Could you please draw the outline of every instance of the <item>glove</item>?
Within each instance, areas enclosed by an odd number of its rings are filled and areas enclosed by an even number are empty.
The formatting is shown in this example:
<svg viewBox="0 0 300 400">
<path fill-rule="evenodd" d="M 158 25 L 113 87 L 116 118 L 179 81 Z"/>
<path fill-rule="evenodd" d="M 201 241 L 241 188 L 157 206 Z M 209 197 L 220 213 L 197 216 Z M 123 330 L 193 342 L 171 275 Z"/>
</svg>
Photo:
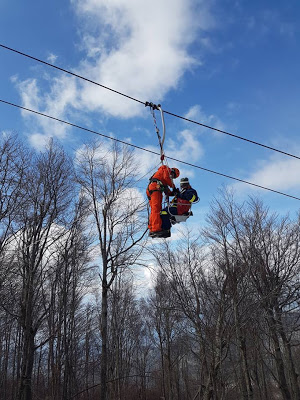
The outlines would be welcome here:
<svg viewBox="0 0 300 400">
<path fill-rule="evenodd" d="M 179 194 L 180 192 L 181 191 L 177 188 L 174 188 L 173 191 L 172 195 L 173 194 L 175 196 Z"/>
</svg>

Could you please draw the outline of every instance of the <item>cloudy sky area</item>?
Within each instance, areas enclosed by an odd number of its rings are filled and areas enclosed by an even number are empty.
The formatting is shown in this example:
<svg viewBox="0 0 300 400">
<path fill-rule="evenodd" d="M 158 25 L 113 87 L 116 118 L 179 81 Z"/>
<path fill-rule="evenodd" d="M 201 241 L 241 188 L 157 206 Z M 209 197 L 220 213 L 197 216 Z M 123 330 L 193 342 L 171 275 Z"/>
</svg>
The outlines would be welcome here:
<svg viewBox="0 0 300 400">
<path fill-rule="evenodd" d="M 0 43 L 62 67 L 142 101 L 160 102 L 165 110 L 291 153 L 300 156 L 300 50 L 300 34 L 299 30 L 300 4 L 297 0 L 283 1 L 185 0 L 154 0 L 150 2 L 142 0 L 55 0 L 46 3 L 36 0 L 26 4 L 18 0 L 2 0 L 0 4 Z M 149 110 L 139 103 L 0 48 L 0 98 L 103 133 L 158 152 L 157 138 Z M 170 116 L 165 114 L 167 133 L 164 152 L 170 156 L 202 167 L 300 197 L 300 160 L 290 158 Z M 35 148 L 41 149 L 49 136 L 56 136 L 69 152 L 75 152 L 83 143 L 94 138 L 91 134 L 0 104 L 1 121 L 0 132 L 16 131 Z M 299 201 L 250 187 L 204 171 L 169 161 L 170 165 L 180 168 L 183 176 L 188 176 L 198 190 L 202 202 L 195 206 L 193 223 L 203 223 L 209 204 L 222 185 L 234 187 L 240 199 L 249 194 L 259 194 L 271 208 L 279 212 L 294 211 L 299 208 Z M 136 157 L 139 163 L 141 177 L 158 164 L 160 159 L 149 153 L 137 151 Z M 140 189 L 148 183 L 143 180 Z"/>
</svg>

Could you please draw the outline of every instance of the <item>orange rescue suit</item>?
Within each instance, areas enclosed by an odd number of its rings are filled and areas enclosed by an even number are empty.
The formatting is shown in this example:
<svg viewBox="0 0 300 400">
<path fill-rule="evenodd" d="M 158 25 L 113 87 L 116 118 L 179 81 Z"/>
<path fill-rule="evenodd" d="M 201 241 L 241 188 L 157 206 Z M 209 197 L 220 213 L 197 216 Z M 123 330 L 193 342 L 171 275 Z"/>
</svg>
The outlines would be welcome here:
<svg viewBox="0 0 300 400">
<path fill-rule="evenodd" d="M 171 194 L 169 187 L 174 188 L 174 184 L 171 178 L 171 169 L 163 164 L 154 175 L 150 178 L 150 182 L 147 188 L 146 193 L 149 200 L 150 208 L 151 208 L 148 227 L 151 232 L 155 232 L 160 231 L 162 226 L 162 222 L 160 214 L 162 207 L 162 192 L 165 192 L 167 194 Z"/>
</svg>

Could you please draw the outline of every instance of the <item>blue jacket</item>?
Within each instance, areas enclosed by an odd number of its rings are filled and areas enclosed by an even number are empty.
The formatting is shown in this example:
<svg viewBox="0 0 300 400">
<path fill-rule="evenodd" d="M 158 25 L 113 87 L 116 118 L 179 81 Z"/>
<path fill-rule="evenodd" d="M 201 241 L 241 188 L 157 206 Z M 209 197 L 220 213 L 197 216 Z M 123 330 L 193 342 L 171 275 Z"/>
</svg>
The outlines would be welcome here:
<svg viewBox="0 0 300 400">
<path fill-rule="evenodd" d="M 183 189 L 178 195 L 177 193 L 177 198 L 181 198 L 181 199 L 189 201 L 191 203 L 192 203 L 198 200 L 198 196 L 196 190 L 192 188 L 187 188 L 189 189 Z"/>
<path fill-rule="evenodd" d="M 192 188 L 186 188 L 188 189 L 184 189 L 179 193 L 177 195 L 175 201 L 176 204 L 177 202 L 177 214 L 180 215 L 184 214 L 190 211 L 191 205 L 194 202 L 198 200 L 198 196 L 196 190 Z"/>
</svg>

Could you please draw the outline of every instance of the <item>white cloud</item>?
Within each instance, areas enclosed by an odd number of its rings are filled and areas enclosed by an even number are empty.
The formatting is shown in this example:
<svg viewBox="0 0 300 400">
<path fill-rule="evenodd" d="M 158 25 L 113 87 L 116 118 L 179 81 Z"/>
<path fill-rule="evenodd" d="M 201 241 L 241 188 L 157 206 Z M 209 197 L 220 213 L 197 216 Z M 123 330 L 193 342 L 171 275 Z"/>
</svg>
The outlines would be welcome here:
<svg viewBox="0 0 300 400">
<path fill-rule="evenodd" d="M 22 81 L 14 80 L 19 91 L 22 101 L 22 105 L 25 107 L 59 119 L 65 119 L 67 111 L 71 112 L 72 109 L 67 107 L 71 105 L 75 108 L 78 102 L 76 100 L 76 83 L 74 79 L 69 77 L 62 77 L 59 79 L 55 79 L 51 81 L 51 89 L 49 93 L 44 94 L 38 84 L 37 79 L 29 79 Z M 57 137 L 61 139 L 65 138 L 68 129 L 68 125 L 34 114 L 24 110 L 22 110 L 22 116 L 32 123 L 34 128 L 32 129 L 36 130 L 36 125 L 38 125 L 41 132 L 37 135 L 32 133 L 34 137 L 30 140 L 33 145 L 41 143 L 43 134 L 45 136 L 45 140 L 50 137 Z"/>
<path fill-rule="evenodd" d="M 52 64 L 54 64 L 58 57 L 56 55 L 52 53 L 50 53 L 47 58 L 47 61 Z"/>
<path fill-rule="evenodd" d="M 167 157 L 171 157 L 185 162 L 194 163 L 201 159 L 204 153 L 203 147 L 195 135 L 195 132 L 191 130 L 185 129 L 178 133 L 175 140 L 166 136 L 164 151 Z M 135 158 L 139 167 L 140 174 L 143 175 L 148 172 L 150 177 L 160 165 L 159 147 L 158 146 L 147 146 L 146 149 L 158 153 L 157 155 L 149 152 L 138 150 L 135 151 Z M 176 161 L 166 158 L 167 163 L 171 167 L 177 167 L 181 172 L 181 176 L 194 177 L 194 172 L 192 168 Z"/>
<path fill-rule="evenodd" d="M 77 73 L 97 82 L 143 101 L 161 102 L 168 91 L 176 88 L 184 73 L 196 64 L 200 64 L 201 60 L 190 54 L 189 49 L 192 43 L 214 27 L 214 22 L 210 9 L 210 3 L 200 0 L 195 1 L 189 0 L 154 0 L 150 2 L 138 0 L 112 0 L 108 2 L 104 0 L 70 0 L 77 14 L 81 40 L 81 48 L 86 54 L 77 67 L 71 68 Z M 138 103 L 97 86 L 61 75 L 60 77 L 46 83 L 50 90 L 46 91 L 40 89 L 41 82 L 31 79 L 17 84 L 22 97 L 23 104 L 63 119 L 68 112 L 76 110 L 82 112 L 101 112 L 115 117 L 128 118 L 144 113 L 144 107 Z M 54 136 L 64 137 L 67 127 L 59 125 L 50 128 Z M 45 134 L 49 135 L 49 123 L 38 119 L 38 124 Z M 48 60 L 55 61 L 55 55 L 50 54 Z"/>
<path fill-rule="evenodd" d="M 261 170 L 254 173 L 251 177 L 251 181 L 263 186 L 267 186 L 277 190 L 300 189 L 299 160 L 288 159 L 288 160 L 273 161 L 269 164 L 265 165 Z"/>
<path fill-rule="evenodd" d="M 36 149 L 40 151 L 42 151 L 49 142 L 50 136 L 39 133 L 32 133 L 30 136 L 29 140 L 32 146 Z"/>
<path fill-rule="evenodd" d="M 171 139 L 167 143 L 166 153 L 170 156 L 183 161 L 192 163 L 198 160 L 202 157 L 204 152 L 203 148 L 201 144 L 197 139 L 194 131 L 186 129 L 179 132 L 176 139 L 176 142 Z"/>
<path fill-rule="evenodd" d="M 212 127 L 221 130 L 225 130 L 225 126 L 222 122 L 216 115 L 212 114 L 207 115 L 202 109 L 203 108 L 199 105 L 193 105 L 184 116 L 185 118 L 194 120 L 201 123 Z M 201 133 L 203 132 L 207 133 L 208 132 L 208 128 L 202 126 L 196 125 L 195 125 L 194 129 L 196 129 L 195 127 L 197 126 L 197 131 Z M 216 136 L 223 136 L 223 134 L 219 132 L 211 130 L 210 129 L 210 133 Z"/>
<path fill-rule="evenodd" d="M 160 156 L 146 151 L 140 150 L 136 149 L 138 150 L 135 150 L 135 159 L 139 168 L 139 172 L 141 176 L 145 175 L 146 173 L 150 177 L 160 165 Z M 152 146 L 148 146 L 144 148 L 146 149 L 157 153 L 159 153 L 159 151 L 158 147 Z"/>
<path fill-rule="evenodd" d="M 201 2 L 202 8 L 197 19 L 192 11 L 193 2 L 181 0 L 167 0 L 163 2 L 156 0 L 149 2 L 138 0 L 125 1 L 117 0 L 108 3 L 103 0 L 90 0 L 80 1 L 74 0 L 73 3 L 81 19 L 88 19 L 89 26 L 92 22 L 93 29 L 89 32 L 85 29 L 85 35 L 86 51 L 89 56 L 94 56 L 92 60 L 81 65 L 81 71 L 92 79 L 102 83 L 107 86 L 142 100 L 161 100 L 169 89 L 174 88 L 185 71 L 199 61 L 188 54 L 188 47 L 196 37 L 198 29 L 209 29 L 212 24 L 212 18 L 206 6 Z M 90 85 L 84 85 L 81 95 L 82 103 L 90 110 L 102 109 L 112 115 L 120 117 L 131 117 L 141 112 L 140 105 L 122 97 L 110 92 L 106 92 Z M 201 20 L 201 13 L 208 18 Z"/>
<path fill-rule="evenodd" d="M 299 169 L 300 161 L 296 159 L 291 159 L 275 157 L 267 162 L 263 162 L 261 166 L 247 177 L 244 178 L 245 180 L 274 190 L 281 191 L 300 190 L 300 180 Z M 258 190 L 253 186 L 240 183 L 235 184 L 231 185 L 237 193 L 243 193 L 250 190 Z M 300 194 L 294 193 L 296 197 Z M 294 194 L 289 192 L 289 194 Z"/>
<path fill-rule="evenodd" d="M 138 288 L 139 295 L 145 296 L 145 294 L 148 290 L 152 290 L 154 288 L 157 275 L 158 272 L 160 268 L 155 262 L 149 259 L 150 260 L 145 261 L 145 265 L 142 267 L 137 266 L 135 267 L 133 273 L 134 271 L 135 287 Z"/>
<path fill-rule="evenodd" d="M 40 94 L 36 79 L 28 79 L 24 81 L 21 82 L 16 79 L 15 81 L 17 85 L 19 91 L 21 95 L 22 101 L 23 106 L 27 108 L 34 109 L 38 111 L 40 110 L 39 103 L 40 98 L 41 94 Z M 27 111 L 22 111 L 22 116 L 27 117 L 29 115 Z"/>
</svg>

